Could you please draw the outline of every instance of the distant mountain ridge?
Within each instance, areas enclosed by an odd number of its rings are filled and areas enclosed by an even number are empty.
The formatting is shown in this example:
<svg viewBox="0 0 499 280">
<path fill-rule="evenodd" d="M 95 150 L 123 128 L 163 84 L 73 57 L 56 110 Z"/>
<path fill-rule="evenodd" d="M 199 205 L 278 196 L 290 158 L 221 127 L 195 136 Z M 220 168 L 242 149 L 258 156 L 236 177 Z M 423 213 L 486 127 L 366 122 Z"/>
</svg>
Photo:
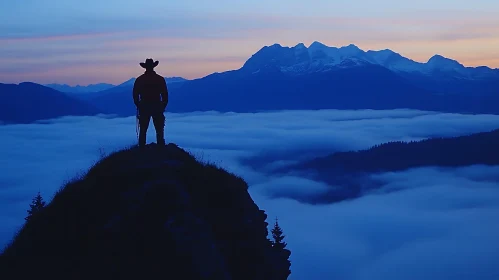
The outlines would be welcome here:
<svg viewBox="0 0 499 280">
<path fill-rule="evenodd" d="M 275 170 L 274 172 L 283 174 L 288 173 L 299 173 L 314 180 L 324 182 L 333 187 L 325 194 L 308 198 L 307 203 L 329 203 L 359 197 L 371 192 L 376 192 L 383 184 L 373 179 L 372 175 L 381 173 L 406 171 L 417 168 L 462 168 L 476 165 L 499 166 L 499 129 L 491 131 L 453 137 L 440 137 L 408 142 L 396 141 L 380 144 L 364 150 L 334 153 Z"/>
<path fill-rule="evenodd" d="M 104 83 L 92 84 L 85 86 L 78 85 L 74 86 L 72 86 L 65 84 L 58 84 L 52 83 L 54 84 L 48 84 L 44 85 L 46 86 L 64 93 L 90 93 L 102 91 L 111 88 L 115 86 L 116 85 Z"/>
<path fill-rule="evenodd" d="M 323 171 L 331 172 L 335 171 L 348 173 L 353 172 L 388 172 L 401 171 L 413 168 L 428 166 L 453 167 L 467 166 L 479 164 L 488 165 L 499 165 L 499 148 L 496 144 L 499 140 L 499 129 L 489 131 L 453 137 L 438 137 L 409 142 L 395 141 L 379 144 L 365 150 L 334 153 L 324 157 L 317 158 L 296 166 L 300 169 L 313 169 Z"/>
<path fill-rule="evenodd" d="M 238 69 L 213 74 L 181 83 L 169 83 L 170 101 L 167 110 L 171 112 L 189 112 L 193 111 L 252 112 L 272 110 L 357 109 L 387 109 L 404 108 L 459 113 L 499 113 L 499 107 L 495 106 L 499 101 L 499 70 L 485 67 L 465 67 L 454 61 L 435 54 L 427 63 L 415 62 L 390 50 L 374 51 L 363 51 L 353 44 L 338 48 L 326 46 L 318 42 L 314 42 L 307 48 L 303 43 L 292 47 L 284 47 L 279 44 L 264 47 L 254 54 Z M 133 83 L 132 79 L 116 87 L 100 92 L 87 100 L 103 111 L 124 116 L 135 115 L 135 108 L 129 97 Z"/>
<path fill-rule="evenodd" d="M 377 51 L 371 50 L 365 51 L 353 44 L 338 48 L 325 45 L 319 42 L 315 41 L 307 48 L 302 42 L 293 47 L 285 47 L 278 44 L 263 47 L 246 62 L 243 67 L 254 72 L 271 65 L 278 67 L 283 72 L 293 74 L 301 74 L 313 72 L 322 72 L 342 68 L 361 66 L 368 64 L 373 64 L 382 66 L 395 72 L 417 73 L 427 75 L 432 75 L 437 72 L 440 74 L 444 73 L 451 77 L 465 79 L 480 79 L 492 77 L 499 77 L 499 69 L 492 69 L 486 66 L 474 67 L 466 67 L 457 61 L 442 56 L 437 54 L 433 56 L 425 63 L 417 62 L 391 50 L 387 49 Z"/>
<path fill-rule="evenodd" d="M 164 77 L 166 82 L 169 83 L 183 82 L 188 81 L 188 80 L 182 77 Z M 136 79 L 137 78 L 133 77 L 122 83 L 116 86 L 118 87 L 129 86 L 133 86 L 134 83 Z"/>
<path fill-rule="evenodd" d="M 107 83 L 90 84 L 85 86 L 78 85 L 72 86 L 65 84 L 59 84 L 55 83 L 43 85 L 65 93 L 93 93 L 102 91 L 110 89 L 114 87 L 121 86 L 126 86 L 133 85 L 135 78 L 132 78 L 118 85 L 115 85 Z M 181 77 L 165 77 L 165 80 L 170 83 L 177 82 L 183 82 L 188 80 Z"/>
<path fill-rule="evenodd" d="M 425 63 L 416 62 L 390 50 L 364 51 L 352 44 L 340 48 L 330 47 L 315 41 L 308 47 L 301 43 L 293 47 L 284 47 L 278 44 L 263 47 L 253 55 L 238 69 L 208 75 L 202 78 L 188 80 L 178 77 L 165 77 L 170 94 L 169 104 L 167 108 L 169 112 L 215 111 L 226 112 L 254 112 L 270 110 L 364 109 L 382 110 L 402 108 L 457 113 L 488 114 L 499 114 L 499 69 L 492 69 L 488 67 L 465 67 L 457 61 L 436 54 Z M 132 89 L 135 78 L 131 78 L 117 86 L 95 93 L 71 95 L 83 101 L 90 103 L 102 113 L 123 116 L 131 116 L 136 114 L 136 109 L 132 101 Z"/>
<path fill-rule="evenodd" d="M 0 117 L 0 122 L 11 123 L 28 123 L 44 119 L 48 119 L 71 115 L 76 116 L 82 116 L 95 115 L 103 112 L 89 103 L 72 97 L 66 94 L 50 88 L 34 83 L 25 82 L 18 84 L 0 84 Z"/>
</svg>

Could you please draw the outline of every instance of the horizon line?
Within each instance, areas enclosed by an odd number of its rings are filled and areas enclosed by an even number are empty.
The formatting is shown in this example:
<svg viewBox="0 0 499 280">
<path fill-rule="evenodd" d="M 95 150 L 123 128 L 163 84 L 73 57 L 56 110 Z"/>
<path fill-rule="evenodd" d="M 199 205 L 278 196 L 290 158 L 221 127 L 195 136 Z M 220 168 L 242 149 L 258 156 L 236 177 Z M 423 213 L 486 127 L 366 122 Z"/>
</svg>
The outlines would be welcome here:
<svg viewBox="0 0 499 280">
<path fill-rule="evenodd" d="M 188 81 L 204 78 L 212 74 L 221 73 L 238 70 L 242 68 L 246 62 L 254 55 L 263 49 L 263 48 L 270 47 L 277 45 L 284 48 L 294 48 L 302 44 L 307 49 L 316 42 L 330 48 L 335 48 L 339 49 L 351 46 L 354 46 L 364 52 L 375 51 L 375 52 L 388 50 L 392 52 L 417 63 L 426 64 L 432 57 L 439 56 L 455 61 L 462 65 L 466 68 L 475 68 L 484 67 L 488 68 L 492 70 L 499 70 L 499 67 L 495 68 L 487 65 L 466 65 L 457 60 L 438 53 L 432 55 L 425 61 L 419 61 L 403 55 L 396 51 L 389 48 L 377 49 L 363 49 L 354 43 L 347 44 L 340 46 L 332 46 L 325 44 L 317 40 L 315 40 L 307 46 L 304 42 L 297 42 L 294 46 L 290 45 L 285 45 L 277 42 L 272 44 L 265 45 L 249 56 L 242 64 L 239 68 L 226 69 L 221 71 L 209 72 L 193 77 L 189 77 L 177 75 L 173 75 L 163 76 L 165 78 L 182 78 Z M 21 83 L 34 83 L 39 84 L 44 86 L 56 84 L 59 85 L 66 85 L 72 87 L 86 87 L 91 85 L 102 84 L 107 84 L 117 86 L 137 77 L 130 77 L 122 80 L 122 82 L 117 83 L 102 81 L 97 82 L 93 82 L 86 84 L 81 84 L 79 83 L 75 84 L 54 82 L 46 83 L 33 82 L 32 80 L 27 80 L 20 82 L 16 83 L 0 82 L 4 84 L 14 84 L 18 85 Z"/>
</svg>

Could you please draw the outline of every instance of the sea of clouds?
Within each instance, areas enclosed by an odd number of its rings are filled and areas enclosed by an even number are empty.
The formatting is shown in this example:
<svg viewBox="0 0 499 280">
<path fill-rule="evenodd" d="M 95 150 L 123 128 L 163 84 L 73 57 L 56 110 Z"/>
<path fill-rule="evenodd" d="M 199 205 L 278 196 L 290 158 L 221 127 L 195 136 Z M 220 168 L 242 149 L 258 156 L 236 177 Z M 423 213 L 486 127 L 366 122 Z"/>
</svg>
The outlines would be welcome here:
<svg viewBox="0 0 499 280">
<path fill-rule="evenodd" d="M 288 246 L 292 251 L 292 273 L 289 279 L 342 279 L 346 280 L 389 279 L 499 279 L 499 167 L 478 165 L 451 169 L 426 167 L 393 173 L 373 174 L 372 178 L 385 183 L 381 189 L 357 199 L 326 205 L 312 205 L 288 198 L 320 194 L 330 188 L 326 184 L 290 174 L 276 175 L 265 171 L 302 160 L 339 151 L 362 149 L 384 142 L 399 140 L 416 140 L 437 136 L 455 136 L 491 130 L 499 128 L 499 116 L 449 114 L 411 110 L 366 110 L 350 111 L 322 110 L 318 111 L 287 111 L 260 113 L 234 113 L 200 112 L 184 114 L 167 114 L 166 139 L 193 153 L 202 160 L 213 162 L 243 177 L 250 186 L 250 193 L 257 204 L 268 213 L 270 225 L 277 216 L 285 233 Z M 0 247 L 4 247 L 22 225 L 29 204 L 38 191 L 48 200 L 68 180 L 83 172 L 102 155 L 136 143 L 135 118 L 68 117 L 31 124 L 0 126 Z M 266 158 L 259 167 L 245 164 L 247 159 Z M 152 123 L 147 140 L 155 141 Z"/>
</svg>

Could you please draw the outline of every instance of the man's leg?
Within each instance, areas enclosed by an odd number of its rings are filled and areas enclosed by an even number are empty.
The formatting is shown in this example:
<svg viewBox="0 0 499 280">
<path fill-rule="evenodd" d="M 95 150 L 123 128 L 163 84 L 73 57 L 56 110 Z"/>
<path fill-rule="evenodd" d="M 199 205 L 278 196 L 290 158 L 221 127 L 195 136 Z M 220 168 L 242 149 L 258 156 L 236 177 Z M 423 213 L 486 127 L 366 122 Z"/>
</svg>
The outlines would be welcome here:
<svg viewBox="0 0 499 280">
<path fill-rule="evenodd" d="M 164 133 L 165 121 L 165 117 L 163 113 L 161 112 L 153 115 L 153 122 L 155 127 L 156 133 L 157 144 L 160 145 L 165 145 Z"/>
<path fill-rule="evenodd" d="M 140 114 L 139 125 L 140 123 L 139 140 L 139 146 L 145 146 L 146 144 L 146 138 L 148 126 L 149 126 L 150 118 L 151 117 L 149 113 L 147 112 L 141 112 Z"/>
</svg>

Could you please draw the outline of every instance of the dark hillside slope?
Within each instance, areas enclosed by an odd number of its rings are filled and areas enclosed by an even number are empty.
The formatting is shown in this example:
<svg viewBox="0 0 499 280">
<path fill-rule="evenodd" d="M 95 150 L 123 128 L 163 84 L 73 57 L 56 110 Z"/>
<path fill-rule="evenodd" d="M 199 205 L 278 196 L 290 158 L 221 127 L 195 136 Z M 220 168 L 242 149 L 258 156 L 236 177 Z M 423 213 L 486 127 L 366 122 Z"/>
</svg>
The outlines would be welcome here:
<svg viewBox="0 0 499 280">
<path fill-rule="evenodd" d="M 439 104 L 433 106 L 427 101 L 435 101 L 435 97 L 429 92 L 413 86 L 384 67 L 370 65 L 362 67 L 343 69 L 321 73 L 314 73 L 297 76 L 288 75 L 270 67 L 262 70 L 255 74 L 251 74 L 244 68 L 219 74 L 214 74 L 201 79 L 193 80 L 183 84 L 172 97 L 171 111 L 200 111 L 207 110 L 247 112 L 267 110 L 316 109 L 387 109 L 400 108 L 433 109 L 438 108 Z"/>
<path fill-rule="evenodd" d="M 69 96 L 48 87 L 33 83 L 5 84 L 0 84 L 0 122 L 11 123 L 30 123 L 38 120 L 54 118 L 65 116 L 86 116 L 99 114 L 101 111 L 92 105 L 88 103 Z"/>
<path fill-rule="evenodd" d="M 165 147 L 150 145 L 143 149 L 133 148 L 112 154 L 99 162 L 80 179 L 68 184 L 56 194 L 50 204 L 24 226 L 4 253 L 3 259 L 8 266 L 0 269 L 0 279 L 31 279 L 44 274 L 51 279 L 266 279 L 286 279 L 289 274 L 289 251 L 275 249 L 267 238 L 268 231 L 265 212 L 259 209 L 247 192 L 247 185 L 244 180 L 215 166 L 198 162 L 191 155 L 171 143 Z M 23 269 L 38 264 L 37 269 Z"/>
<path fill-rule="evenodd" d="M 313 73 L 296 76 L 288 75 L 275 68 L 269 67 L 261 70 L 257 73 L 252 73 L 244 68 L 236 70 L 212 74 L 202 78 L 179 83 L 174 83 L 169 87 L 170 95 L 167 111 L 174 112 L 210 111 L 233 112 L 255 112 L 269 110 L 355 109 L 383 109 L 406 108 L 429 110 L 454 111 L 449 99 L 414 86 L 402 78 L 385 68 L 373 65 L 335 70 L 322 73 Z M 135 114 L 135 108 L 131 98 L 131 87 L 117 87 L 100 93 L 88 101 L 105 112 L 122 116 L 130 116 Z"/>
<path fill-rule="evenodd" d="M 300 168 L 308 169 L 321 170 L 328 172 L 333 172 L 333 170 L 340 172 L 376 172 L 399 171 L 411 168 L 427 166 L 453 167 L 466 166 L 478 164 L 493 165 L 499 165 L 499 130 L 473 134 L 465 136 L 446 138 L 432 138 L 420 141 L 408 142 L 391 142 L 378 145 L 366 150 L 336 153 L 329 156 L 312 160 L 299 165 Z"/>
<path fill-rule="evenodd" d="M 323 182 L 331 186 L 330 190 L 315 196 L 305 197 L 291 197 L 295 199 L 300 199 L 305 203 L 331 203 L 360 197 L 373 191 L 377 191 L 384 186 L 385 182 L 377 180 L 373 174 L 389 172 L 399 172 L 414 168 L 434 167 L 441 168 L 453 168 L 480 165 L 499 166 L 499 129 L 494 131 L 449 138 L 432 138 L 420 141 L 408 142 L 390 142 L 378 145 L 366 150 L 341 152 L 303 162 L 292 166 L 288 166 L 273 171 L 280 174 L 291 173 L 299 173 L 310 179 Z"/>
</svg>

